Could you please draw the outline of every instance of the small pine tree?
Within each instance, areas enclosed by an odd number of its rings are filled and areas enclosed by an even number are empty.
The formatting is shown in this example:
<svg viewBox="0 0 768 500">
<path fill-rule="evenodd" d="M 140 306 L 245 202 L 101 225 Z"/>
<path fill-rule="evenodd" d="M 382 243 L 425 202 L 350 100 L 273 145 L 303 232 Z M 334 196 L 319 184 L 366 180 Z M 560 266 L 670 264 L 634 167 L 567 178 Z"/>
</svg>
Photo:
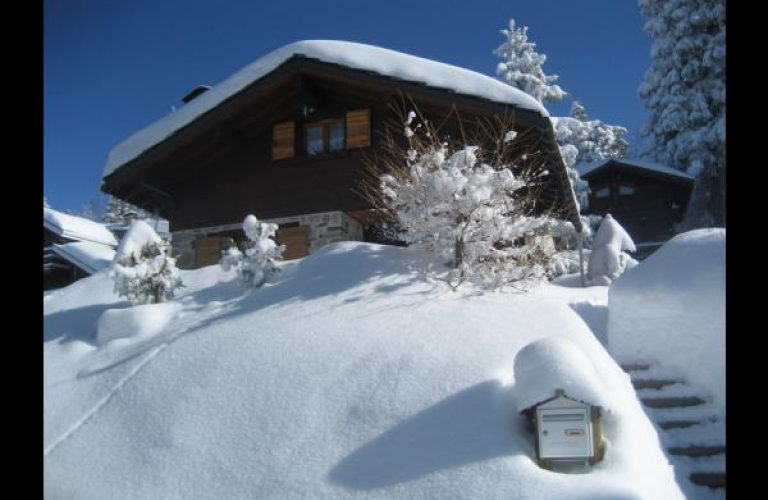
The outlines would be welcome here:
<svg viewBox="0 0 768 500">
<path fill-rule="evenodd" d="M 504 60 L 498 64 L 496 72 L 509 84 L 532 96 L 539 102 L 558 101 L 569 95 L 558 86 L 553 83 L 559 79 L 558 75 L 546 75 L 542 67 L 546 60 L 546 56 L 535 51 L 536 44 L 528 41 L 527 35 L 528 27 L 524 26 L 520 27 L 516 26 L 514 19 L 510 19 L 509 28 L 500 31 L 508 39 L 493 52 Z"/>
<path fill-rule="evenodd" d="M 282 259 L 282 254 L 285 249 L 284 245 L 278 246 L 273 239 L 278 228 L 276 224 L 259 221 L 254 215 L 248 215 L 243 222 L 243 230 L 250 241 L 244 244 L 243 252 L 233 246 L 226 250 L 220 262 L 222 269 L 226 271 L 235 270 L 244 284 L 257 288 L 270 281 L 281 271 L 277 263 Z"/>
<path fill-rule="evenodd" d="M 170 256 L 170 244 L 160 238 L 145 221 L 135 221 L 123 238 L 116 253 L 112 271 L 115 293 L 126 298 L 135 304 L 145 304 L 165 302 L 173 299 L 176 290 L 183 285 L 176 266 L 175 259 Z"/>
</svg>

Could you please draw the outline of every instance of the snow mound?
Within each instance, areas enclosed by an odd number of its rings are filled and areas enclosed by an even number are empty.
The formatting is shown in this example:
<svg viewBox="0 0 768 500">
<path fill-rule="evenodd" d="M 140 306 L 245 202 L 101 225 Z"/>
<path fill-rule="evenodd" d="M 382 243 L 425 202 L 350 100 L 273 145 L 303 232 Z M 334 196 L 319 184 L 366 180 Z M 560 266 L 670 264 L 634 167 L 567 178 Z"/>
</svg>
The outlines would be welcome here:
<svg viewBox="0 0 768 500">
<path fill-rule="evenodd" d="M 180 303 L 168 302 L 164 303 L 142 305 L 124 309 L 110 309 L 105 311 L 99 319 L 97 327 L 97 344 L 102 345 L 119 338 L 131 338 L 148 337 L 163 331 L 181 308 Z"/>
<path fill-rule="evenodd" d="M 155 145 L 190 123 L 203 114 L 239 92 L 249 85 L 272 71 L 292 56 L 299 55 L 351 68 L 374 72 L 378 74 L 408 81 L 422 82 L 431 87 L 450 89 L 456 92 L 480 97 L 534 111 L 544 116 L 548 116 L 546 109 L 532 97 L 520 90 L 491 77 L 463 68 L 370 45 L 342 41 L 320 40 L 309 40 L 296 42 L 282 47 L 253 62 L 173 113 L 161 119 L 118 144 L 110 153 L 103 176 L 106 177 L 118 168 L 137 157 L 144 151 Z"/>
<path fill-rule="evenodd" d="M 133 222 L 130 228 L 123 237 L 114 256 L 115 262 L 130 260 L 132 258 L 138 261 L 140 259 L 142 248 L 149 243 L 155 243 L 159 244 L 163 241 L 157 234 L 151 226 L 141 219 Z"/>
<path fill-rule="evenodd" d="M 120 307 L 101 273 L 50 295 L 45 304 L 44 485 L 46 498 L 110 499 L 157 498 L 201 499 L 290 498 L 378 499 L 459 498 L 557 500 L 566 492 L 570 500 L 683 498 L 653 428 L 636 399 L 628 380 L 569 304 L 573 297 L 600 292 L 547 285 L 529 294 L 483 294 L 469 289 L 453 293 L 409 271 L 409 263 L 420 257 L 413 249 L 347 242 L 329 245 L 299 261 L 281 263 L 280 279 L 259 289 L 245 289 L 217 266 L 183 273 L 187 285 L 176 301 L 179 311 L 154 306 L 101 314 Z M 604 427 L 609 446 L 605 460 L 586 475 L 558 474 L 539 468 L 534 458 L 533 437 L 513 403 L 522 384 L 512 376 L 515 357 L 527 344 L 552 336 L 573 342 L 594 367 L 611 395 L 614 410 Z M 122 338 L 100 345 L 67 342 L 102 318 L 102 333 L 118 334 L 121 313 L 149 338 Z M 158 332 L 149 323 L 156 314 L 166 325 Z"/>
<path fill-rule="evenodd" d="M 563 389 L 568 397 L 593 405 L 609 409 L 610 403 L 604 387 L 593 365 L 582 350 L 574 342 L 557 337 L 548 337 L 529 344 L 519 351 L 515 358 L 514 367 L 517 410 L 522 411 L 546 400 L 553 398 L 557 389 Z"/>
<path fill-rule="evenodd" d="M 636 267 L 626 273 L 609 290 L 608 348 L 619 359 L 657 360 L 663 366 L 679 369 L 689 383 L 709 391 L 715 403 L 725 406 L 725 229 L 700 229 L 676 236 Z"/>
</svg>

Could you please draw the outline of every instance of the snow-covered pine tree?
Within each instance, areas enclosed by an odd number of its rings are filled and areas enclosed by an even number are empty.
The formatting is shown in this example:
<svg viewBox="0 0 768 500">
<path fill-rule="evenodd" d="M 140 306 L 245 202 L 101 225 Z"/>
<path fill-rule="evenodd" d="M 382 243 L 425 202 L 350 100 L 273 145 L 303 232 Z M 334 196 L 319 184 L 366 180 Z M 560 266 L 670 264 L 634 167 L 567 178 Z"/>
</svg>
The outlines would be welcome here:
<svg viewBox="0 0 768 500">
<path fill-rule="evenodd" d="M 599 120 L 589 120 L 586 108 L 576 100 L 571 109 L 572 117 L 555 117 L 551 118 L 562 156 L 567 167 L 578 200 L 582 208 L 587 208 L 589 189 L 588 184 L 579 177 L 574 166 L 580 163 L 596 162 L 613 158 L 622 158 L 626 156 L 629 144 L 626 138 L 628 131 L 625 127 L 607 124 Z"/>
<path fill-rule="evenodd" d="M 47 201 L 47 199 L 44 195 L 44 208 L 48 208 L 50 209 L 51 207 Z"/>
<path fill-rule="evenodd" d="M 274 277 L 280 270 L 278 263 L 282 258 L 282 254 L 285 249 L 284 245 L 278 246 L 273 239 L 278 228 L 276 224 L 259 221 L 254 215 L 248 215 L 243 222 L 243 230 L 250 241 L 244 243 L 244 248 L 242 252 L 234 246 L 225 251 L 220 264 L 223 270 L 228 271 L 232 269 L 236 271 L 243 283 L 253 287 L 259 287 Z"/>
<path fill-rule="evenodd" d="M 588 114 L 585 107 L 578 101 L 574 100 L 572 104 L 570 113 L 572 117 L 580 121 L 585 122 L 589 120 Z"/>
<path fill-rule="evenodd" d="M 629 145 L 626 140 L 627 128 L 608 125 L 598 120 L 589 120 L 586 109 L 579 101 L 574 101 L 571 110 L 572 117 L 552 118 L 561 153 L 579 205 L 586 208 L 588 202 L 589 188 L 587 183 L 581 179 L 575 167 L 576 163 L 598 161 L 603 159 L 624 157 Z M 559 78 L 555 75 L 545 75 L 542 66 L 547 56 L 535 52 L 535 43 L 528 41 L 526 26 L 517 26 L 513 18 L 509 20 L 509 28 L 500 31 L 508 39 L 493 52 L 504 60 L 497 66 L 497 73 L 509 84 L 527 93 L 542 103 L 549 101 L 558 101 L 569 95 L 553 82 Z"/>
<path fill-rule="evenodd" d="M 509 28 L 499 31 L 508 39 L 495 50 L 494 54 L 504 59 L 497 66 L 496 73 L 506 82 L 532 96 L 540 102 L 559 101 L 567 95 L 559 86 L 553 83 L 560 78 L 556 75 L 546 75 L 542 67 L 546 60 L 546 56 L 535 51 L 536 44 L 528 41 L 527 33 L 528 27 L 524 26 L 518 27 L 513 19 L 509 19 Z"/>
<path fill-rule="evenodd" d="M 723 226 L 725 222 L 725 148 L 726 138 L 725 123 L 726 65 L 725 42 L 725 0 L 639 0 L 639 7 L 646 20 L 644 31 L 654 39 L 651 51 L 652 62 L 637 92 L 652 115 L 640 134 L 646 139 L 640 152 L 645 156 L 685 171 L 698 178 L 682 229 L 706 226 Z"/>
<path fill-rule="evenodd" d="M 148 212 L 136 206 L 111 195 L 102 218 L 103 223 L 128 224 L 133 220 L 150 218 L 151 216 Z"/>
<path fill-rule="evenodd" d="M 126 298 L 135 304 L 143 304 L 163 302 L 173 299 L 175 291 L 183 285 L 175 264 L 175 259 L 170 256 L 170 244 L 159 237 L 148 223 L 139 220 L 134 222 L 121 241 L 115 254 L 113 267 L 111 272 L 114 282 L 115 293 Z"/>
</svg>

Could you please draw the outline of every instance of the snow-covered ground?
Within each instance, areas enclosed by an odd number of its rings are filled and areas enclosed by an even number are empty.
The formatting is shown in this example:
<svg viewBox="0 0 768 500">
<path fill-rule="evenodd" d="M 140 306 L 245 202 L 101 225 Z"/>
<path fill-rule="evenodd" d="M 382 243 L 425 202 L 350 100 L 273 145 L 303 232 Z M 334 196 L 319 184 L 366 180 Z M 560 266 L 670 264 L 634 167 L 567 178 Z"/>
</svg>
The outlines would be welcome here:
<svg viewBox="0 0 768 500">
<path fill-rule="evenodd" d="M 688 382 L 708 392 L 714 403 L 725 408 L 725 229 L 700 229 L 676 236 L 645 260 L 642 265 L 630 270 L 611 287 L 609 298 L 608 345 L 610 352 L 619 359 L 630 361 L 651 360 L 671 369 L 677 369 Z"/>
<path fill-rule="evenodd" d="M 626 376 L 603 348 L 607 287 L 577 288 L 572 277 L 525 294 L 479 293 L 468 287 L 453 293 L 411 271 L 407 263 L 421 256 L 413 249 L 357 243 L 333 244 L 302 260 L 285 263 L 279 281 L 259 289 L 244 289 L 234 277 L 215 266 L 181 273 L 186 286 L 175 303 L 131 307 L 113 294 L 111 280 L 102 272 L 45 296 L 44 474 L 46 498 L 111 499 L 307 498 L 660 499 L 684 498 L 653 429 Z M 542 469 L 535 463 L 533 438 L 516 406 L 524 390 L 515 383 L 514 364 L 518 351 L 544 336 L 566 340 L 587 359 L 609 401 L 604 430 L 608 442 L 605 460 L 586 474 L 565 474 Z M 594 335 L 587 322 L 603 329 Z"/>
</svg>

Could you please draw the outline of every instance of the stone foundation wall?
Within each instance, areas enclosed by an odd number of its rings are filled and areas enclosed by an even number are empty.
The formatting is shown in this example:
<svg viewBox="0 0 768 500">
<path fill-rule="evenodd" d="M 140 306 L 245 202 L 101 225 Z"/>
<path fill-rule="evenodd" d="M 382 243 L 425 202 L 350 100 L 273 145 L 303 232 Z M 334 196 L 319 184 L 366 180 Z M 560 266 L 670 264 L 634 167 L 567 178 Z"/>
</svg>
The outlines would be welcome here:
<svg viewBox="0 0 768 500">
<path fill-rule="evenodd" d="M 343 241 L 363 241 L 363 225 L 343 212 L 336 211 L 270 219 L 264 221 L 279 224 L 296 223 L 309 228 L 309 254 L 313 253 L 320 248 L 331 243 Z M 195 252 L 194 241 L 209 235 L 225 231 L 241 230 L 242 222 L 199 228 L 180 231 L 172 231 L 171 236 L 173 254 L 178 256 L 178 267 L 186 269 L 195 268 Z"/>
</svg>

